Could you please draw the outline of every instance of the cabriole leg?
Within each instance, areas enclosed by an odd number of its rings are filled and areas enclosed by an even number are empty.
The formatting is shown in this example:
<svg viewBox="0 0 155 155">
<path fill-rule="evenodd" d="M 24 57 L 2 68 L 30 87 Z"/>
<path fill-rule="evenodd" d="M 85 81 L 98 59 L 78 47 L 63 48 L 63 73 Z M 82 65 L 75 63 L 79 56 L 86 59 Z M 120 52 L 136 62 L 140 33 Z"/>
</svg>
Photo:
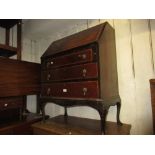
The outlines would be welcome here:
<svg viewBox="0 0 155 155">
<path fill-rule="evenodd" d="M 101 133 L 105 135 L 106 133 L 106 129 L 105 131 L 106 127 L 106 117 L 108 112 L 108 108 L 107 108 L 103 106 L 101 107 L 103 108 L 98 109 L 99 114 L 101 119 Z"/>
<path fill-rule="evenodd" d="M 119 125 L 123 125 L 123 124 L 120 120 L 120 112 L 121 106 L 121 102 L 118 102 L 116 103 L 117 107 L 117 124 Z"/>
<path fill-rule="evenodd" d="M 68 116 L 67 109 L 66 105 L 64 108 L 65 112 L 64 113 L 65 118 L 66 117 Z"/>
<path fill-rule="evenodd" d="M 45 122 L 45 107 L 46 103 L 41 102 L 40 104 L 40 108 L 43 118 L 43 122 Z"/>
</svg>

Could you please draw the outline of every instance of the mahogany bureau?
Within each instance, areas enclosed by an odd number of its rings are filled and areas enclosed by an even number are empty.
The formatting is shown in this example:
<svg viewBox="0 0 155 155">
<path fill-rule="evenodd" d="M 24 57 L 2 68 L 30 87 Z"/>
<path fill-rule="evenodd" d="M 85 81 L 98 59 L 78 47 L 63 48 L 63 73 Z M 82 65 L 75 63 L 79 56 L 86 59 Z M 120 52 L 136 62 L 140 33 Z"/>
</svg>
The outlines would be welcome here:
<svg viewBox="0 0 155 155">
<path fill-rule="evenodd" d="M 115 33 L 113 28 L 106 22 L 106 23 L 101 24 L 83 31 L 64 38 L 53 42 L 44 53 L 41 58 L 41 99 L 40 104 L 42 111 L 44 117 L 45 115 L 45 105 L 49 102 L 53 102 L 64 107 L 65 107 L 65 117 L 67 117 L 67 107 L 76 106 L 89 106 L 96 109 L 98 111 L 101 118 L 101 132 L 105 134 L 106 131 L 105 126 L 105 122 L 107 113 L 110 106 L 117 105 L 117 122 L 120 126 L 122 124 L 120 121 L 119 116 L 121 104 L 119 95 L 118 90 L 117 67 L 116 57 L 115 38 Z"/>
</svg>

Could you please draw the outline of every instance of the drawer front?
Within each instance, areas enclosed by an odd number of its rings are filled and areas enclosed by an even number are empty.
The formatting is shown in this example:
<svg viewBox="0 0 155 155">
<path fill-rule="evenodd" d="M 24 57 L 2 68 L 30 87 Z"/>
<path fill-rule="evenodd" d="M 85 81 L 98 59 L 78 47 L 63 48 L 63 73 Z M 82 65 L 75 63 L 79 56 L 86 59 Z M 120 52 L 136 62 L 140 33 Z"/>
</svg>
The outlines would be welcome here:
<svg viewBox="0 0 155 155">
<path fill-rule="evenodd" d="M 85 82 L 72 82 L 60 83 L 56 83 L 46 84 L 42 85 L 42 96 L 60 97 L 77 98 L 99 98 L 99 90 L 98 81 L 89 81 Z"/>
<path fill-rule="evenodd" d="M 4 110 L 12 108 L 18 108 L 23 106 L 23 98 L 21 97 L 12 97 L 8 98 L 1 98 L 0 101 L 0 110 Z"/>
<path fill-rule="evenodd" d="M 52 69 L 48 71 L 43 71 L 42 74 L 42 82 L 58 81 L 69 80 L 87 79 L 96 78 L 98 77 L 98 67 L 96 63 L 88 63 L 90 64 L 77 65 L 73 67 L 68 67 L 57 69 Z"/>
<path fill-rule="evenodd" d="M 57 67 L 68 65 L 77 64 L 86 62 L 90 62 L 93 61 L 93 53 L 92 49 L 87 49 L 82 51 L 81 51 L 66 55 L 61 56 L 56 58 L 51 58 L 44 62 L 43 67 L 44 65 L 44 69 L 52 68 Z"/>
</svg>

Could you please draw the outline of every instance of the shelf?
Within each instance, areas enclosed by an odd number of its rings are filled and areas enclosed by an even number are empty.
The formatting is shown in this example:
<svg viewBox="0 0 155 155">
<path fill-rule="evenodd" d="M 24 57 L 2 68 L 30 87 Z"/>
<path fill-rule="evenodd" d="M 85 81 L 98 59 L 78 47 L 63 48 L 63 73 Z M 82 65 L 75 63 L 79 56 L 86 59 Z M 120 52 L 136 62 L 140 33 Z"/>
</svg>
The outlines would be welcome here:
<svg viewBox="0 0 155 155">
<path fill-rule="evenodd" d="M 17 54 L 17 48 L 5 45 L 1 44 L 0 45 L 0 56 L 6 57 L 10 57 Z"/>
<path fill-rule="evenodd" d="M 21 41 L 22 35 L 21 37 L 22 29 L 22 20 L 20 19 L 0 19 L 0 27 L 4 28 L 5 30 L 5 42 L 4 44 L 0 44 L 0 58 L 1 56 L 4 57 L 10 57 L 16 55 L 17 55 L 17 59 L 21 60 L 21 43 L 22 45 Z M 17 28 L 17 48 L 10 46 L 9 47 L 10 37 L 10 32 L 11 28 L 15 26 L 16 24 Z"/>
<path fill-rule="evenodd" d="M 8 29 L 16 25 L 18 23 L 22 21 L 19 19 L 0 19 L 0 27 L 7 28 Z"/>
</svg>

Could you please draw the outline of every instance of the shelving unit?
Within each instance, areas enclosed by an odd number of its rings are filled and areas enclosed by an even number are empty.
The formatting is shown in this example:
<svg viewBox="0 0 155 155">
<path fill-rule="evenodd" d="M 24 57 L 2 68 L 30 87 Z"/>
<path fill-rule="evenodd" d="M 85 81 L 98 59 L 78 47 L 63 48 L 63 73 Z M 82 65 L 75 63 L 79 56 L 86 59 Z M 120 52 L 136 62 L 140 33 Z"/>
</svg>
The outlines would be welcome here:
<svg viewBox="0 0 155 155">
<path fill-rule="evenodd" d="M 21 40 L 22 34 L 21 36 L 22 28 L 21 23 L 22 23 L 21 19 L 0 19 L 0 27 L 4 28 L 5 30 L 5 42 L 4 46 L 3 44 L 0 44 L 0 56 L 5 57 L 10 57 L 12 56 L 17 55 L 17 59 L 20 60 L 21 60 Z M 17 47 L 13 47 L 9 45 L 10 37 L 10 29 L 15 26 L 16 24 L 17 26 Z"/>
<path fill-rule="evenodd" d="M 9 57 L 17 54 L 17 48 L 5 45 L 1 44 L 0 45 L 0 56 L 7 57 Z"/>
<path fill-rule="evenodd" d="M 11 134 L 32 134 L 31 124 L 42 120 L 42 116 L 38 114 L 30 114 L 26 108 L 27 101 L 26 98 L 27 95 L 37 95 L 37 113 L 41 112 L 38 105 L 39 105 L 40 83 L 40 64 L 22 61 L 21 61 L 21 56 L 22 40 L 21 42 L 22 34 L 22 20 L 18 19 L 0 19 L 0 27 L 5 30 L 5 44 L 0 43 L 0 80 L 1 78 L 0 87 L 0 134 L 6 134 L 4 135 Z M 17 44 L 10 46 L 11 38 L 13 43 L 14 39 L 14 35 L 13 31 L 17 24 Z M 17 60 L 7 59 L 17 54 Z M 12 36 L 11 32 L 12 31 Z"/>
</svg>

